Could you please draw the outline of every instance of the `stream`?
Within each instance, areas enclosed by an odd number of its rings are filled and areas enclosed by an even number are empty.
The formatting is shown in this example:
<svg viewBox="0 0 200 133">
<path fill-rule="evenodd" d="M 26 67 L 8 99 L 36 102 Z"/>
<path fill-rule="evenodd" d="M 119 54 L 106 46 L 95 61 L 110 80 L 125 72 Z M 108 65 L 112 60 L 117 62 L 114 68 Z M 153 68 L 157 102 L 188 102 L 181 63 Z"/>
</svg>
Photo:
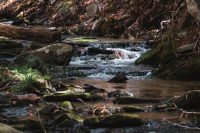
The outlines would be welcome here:
<svg viewBox="0 0 200 133">
<path fill-rule="evenodd" d="M 190 90 L 194 90 L 200 88 L 200 82 L 188 81 L 163 80 L 153 77 L 151 72 L 156 69 L 149 66 L 139 65 L 134 65 L 134 63 L 142 54 L 151 48 L 142 42 L 140 43 L 115 43 L 89 43 L 86 45 L 80 45 L 76 46 L 76 50 L 69 66 L 72 70 L 66 74 L 68 78 L 62 79 L 66 84 L 76 85 L 83 86 L 86 84 L 93 85 L 99 88 L 102 88 L 109 92 L 120 89 L 128 92 L 132 93 L 134 97 L 143 98 L 157 98 L 165 100 L 175 96 L 181 95 Z M 180 123 L 188 125 L 192 124 L 186 119 L 180 119 L 181 112 L 179 111 L 172 112 L 168 111 L 161 112 L 151 111 L 155 104 L 153 103 L 147 103 L 145 104 L 133 104 L 133 106 L 139 107 L 144 109 L 147 111 L 140 113 L 136 113 L 141 117 L 148 121 L 148 124 L 142 127 L 134 128 L 123 128 L 105 129 L 107 128 L 99 129 L 92 129 L 87 132 L 94 133 L 131 133 L 135 132 L 140 133 L 146 132 L 153 133 L 163 133 L 174 132 L 178 133 L 189 132 L 194 133 L 200 131 L 191 129 L 183 128 L 174 125 L 168 122 L 168 120 L 176 123 Z M 126 75 L 129 80 L 125 83 L 111 83 L 107 81 L 112 78 L 118 73 L 122 73 Z M 94 106 L 98 104 L 102 104 L 108 107 L 126 106 L 124 105 L 117 105 L 113 104 L 111 100 L 107 100 L 102 103 L 90 103 L 86 105 L 78 104 L 82 109 L 88 106 Z"/>
</svg>

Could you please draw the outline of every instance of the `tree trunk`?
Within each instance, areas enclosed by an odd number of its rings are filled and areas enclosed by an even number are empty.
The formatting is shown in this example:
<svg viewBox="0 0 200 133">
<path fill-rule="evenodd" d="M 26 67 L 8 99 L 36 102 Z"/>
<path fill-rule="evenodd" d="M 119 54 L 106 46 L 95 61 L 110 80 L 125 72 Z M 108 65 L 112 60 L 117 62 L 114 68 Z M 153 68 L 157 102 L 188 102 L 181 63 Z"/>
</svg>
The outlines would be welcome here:
<svg viewBox="0 0 200 133">
<path fill-rule="evenodd" d="M 26 28 L 10 26 L 11 25 L 0 24 L 0 36 L 3 36 L 15 39 L 33 40 L 35 41 L 44 42 L 51 42 L 57 39 L 59 39 L 59 34 L 57 33 L 50 32 L 49 30 L 42 28 Z"/>
</svg>

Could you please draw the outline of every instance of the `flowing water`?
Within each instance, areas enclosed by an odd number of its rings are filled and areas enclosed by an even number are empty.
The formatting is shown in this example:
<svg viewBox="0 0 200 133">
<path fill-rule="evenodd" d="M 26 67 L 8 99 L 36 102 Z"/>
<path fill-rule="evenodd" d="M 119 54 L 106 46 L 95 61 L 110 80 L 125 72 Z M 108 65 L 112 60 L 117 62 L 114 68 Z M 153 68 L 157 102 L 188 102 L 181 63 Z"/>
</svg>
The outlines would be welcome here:
<svg viewBox="0 0 200 133">
<path fill-rule="evenodd" d="M 113 44 L 105 43 L 90 43 L 87 45 L 82 47 L 76 46 L 77 49 L 72 60 L 70 64 L 71 70 L 70 72 L 66 73 L 67 76 L 72 78 L 64 79 L 64 81 L 68 84 L 84 86 L 84 84 L 88 84 L 93 85 L 99 88 L 102 88 L 108 91 L 112 91 L 118 89 L 122 89 L 129 92 L 133 93 L 134 97 L 143 98 L 154 98 L 167 99 L 177 95 L 180 95 L 190 90 L 195 90 L 200 88 L 200 82 L 181 81 L 163 80 L 152 77 L 152 72 L 154 68 L 147 66 L 140 65 L 138 66 L 134 65 L 134 63 L 143 53 L 148 51 L 149 47 L 143 43 L 136 44 L 134 43 L 127 43 L 119 45 L 112 43 Z M 148 124 L 142 127 L 135 128 L 95 129 L 88 130 L 88 132 L 95 133 L 134 133 L 132 132 L 141 133 L 145 132 L 154 133 L 163 133 L 174 132 L 181 133 L 186 132 L 195 133 L 200 131 L 185 128 L 181 128 L 170 123 L 164 120 L 167 120 L 185 123 L 187 124 L 191 123 L 186 120 L 179 119 L 181 112 L 158 112 L 146 111 L 148 112 L 138 113 L 141 117 L 149 121 Z M 119 73 L 127 74 L 126 75 L 129 79 L 127 83 L 112 83 L 106 82 L 113 77 Z M 149 103 L 147 104 L 134 104 L 134 106 L 138 106 L 147 110 L 153 107 L 154 104 Z M 107 101 L 103 103 L 100 103 L 108 107 L 113 106 L 120 106 L 118 105 L 113 105 L 112 101 Z M 98 103 L 92 103 L 90 105 L 96 104 L 100 104 Z"/>
<path fill-rule="evenodd" d="M 143 53 L 149 50 L 147 46 L 144 44 L 140 44 L 126 43 L 122 45 L 112 44 L 111 44 L 90 43 L 87 47 L 78 48 L 77 51 L 70 64 L 72 66 L 78 66 L 84 68 L 88 68 L 86 69 L 80 69 L 74 72 L 69 73 L 68 76 L 74 76 L 76 77 L 85 76 L 92 79 L 102 79 L 107 80 L 111 78 L 117 74 L 120 73 L 126 74 L 128 78 L 133 79 L 141 79 L 151 74 L 151 72 L 152 68 L 148 67 L 135 66 L 134 63 Z M 80 73 L 76 75 L 75 73 Z"/>
</svg>

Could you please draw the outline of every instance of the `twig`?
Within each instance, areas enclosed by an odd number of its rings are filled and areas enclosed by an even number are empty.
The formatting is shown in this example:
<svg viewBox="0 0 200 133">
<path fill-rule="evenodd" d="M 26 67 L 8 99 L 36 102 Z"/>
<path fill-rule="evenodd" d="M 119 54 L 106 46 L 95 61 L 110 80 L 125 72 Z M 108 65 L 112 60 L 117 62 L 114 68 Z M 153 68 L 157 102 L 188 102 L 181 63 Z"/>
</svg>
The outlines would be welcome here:
<svg viewBox="0 0 200 133">
<path fill-rule="evenodd" d="M 199 43 L 200 37 L 200 33 L 199 35 L 196 42 L 194 46 L 193 50 L 194 52 L 196 48 L 198 43 Z"/>
<path fill-rule="evenodd" d="M 183 128 L 194 130 L 200 130 L 200 128 L 198 127 L 191 127 L 183 125 L 176 123 L 174 123 L 166 119 L 163 119 L 163 121 L 168 122 L 168 123 L 174 125 L 172 126 L 177 126 Z"/>
</svg>

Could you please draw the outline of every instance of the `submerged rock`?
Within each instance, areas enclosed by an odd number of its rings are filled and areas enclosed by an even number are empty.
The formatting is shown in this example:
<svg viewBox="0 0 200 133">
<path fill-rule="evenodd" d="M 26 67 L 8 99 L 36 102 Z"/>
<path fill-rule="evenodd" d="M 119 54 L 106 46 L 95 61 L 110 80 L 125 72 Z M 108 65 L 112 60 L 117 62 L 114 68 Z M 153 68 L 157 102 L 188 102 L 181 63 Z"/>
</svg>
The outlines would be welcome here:
<svg viewBox="0 0 200 133">
<path fill-rule="evenodd" d="M 109 81 L 109 82 L 116 83 L 126 83 L 128 79 L 125 74 L 118 74 L 110 80 Z"/>
<path fill-rule="evenodd" d="M 180 108 L 195 109 L 200 109 L 200 90 L 192 90 L 194 91 L 189 91 L 181 96 L 175 100 L 175 104 Z"/>
<path fill-rule="evenodd" d="M 127 104 L 142 103 L 157 103 L 161 101 L 160 99 L 145 99 L 141 98 L 129 97 L 119 97 L 115 98 L 116 99 L 112 102 L 119 104 Z"/>
<path fill-rule="evenodd" d="M 56 94 L 48 95 L 44 96 L 44 100 L 45 100 L 49 102 L 55 102 L 68 101 L 79 102 L 83 100 L 84 101 L 95 101 L 102 100 L 104 99 L 100 96 L 95 94 L 87 93 L 67 93 L 63 94 Z"/>
<path fill-rule="evenodd" d="M 118 97 L 129 96 L 133 96 L 133 94 L 129 92 L 127 92 L 120 90 L 115 90 L 117 91 L 113 91 L 108 93 L 108 97 Z"/>
<path fill-rule="evenodd" d="M 86 84 L 85 84 L 83 88 L 84 90 L 85 88 L 85 92 L 89 92 L 92 93 L 90 92 L 99 93 L 105 93 L 106 92 L 105 89 L 98 88 L 92 85 Z"/>
<path fill-rule="evenodd" d="M 142 119 L 138 117 L 140 116 L 134 115 L 110 115 L 112 116 L 102 117 L 96 117 L 87 119 L 84 121 L 84 125 L 90 127 L 131 127 L 140 126 L 144 124 L 146 122 Z"/>
<path fill-rule="evenodd" d="M 15 129 L 7 125 L 0 123 L 0 133 L 22 133 L 22 132 Z"/>
</svg>

